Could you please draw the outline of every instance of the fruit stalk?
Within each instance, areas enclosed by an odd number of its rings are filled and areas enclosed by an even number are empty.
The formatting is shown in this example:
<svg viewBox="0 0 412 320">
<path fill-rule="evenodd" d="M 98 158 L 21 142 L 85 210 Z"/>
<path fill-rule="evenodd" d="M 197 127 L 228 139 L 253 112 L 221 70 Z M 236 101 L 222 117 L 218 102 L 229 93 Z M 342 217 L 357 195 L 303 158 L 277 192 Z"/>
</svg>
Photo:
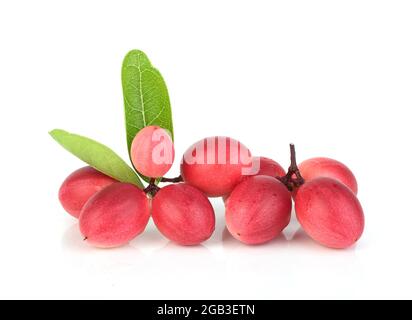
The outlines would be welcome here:
<svg viewBox="0 0 412 320">
<path fill-rule="evenodd" d="M 156 180 L 155 178 L 151 178 L 149 184 L 143 191 L 147 194 L 151 196 L 153 198 L 160 189 L 156 184 Z"/>
<path fill-rule="evenodd" d="M 178 183 L 183 181 L 183 179 L 181 175 L 177 176 L 179 177 L 171 178 L 167 178 L 165 177 L 161 178 L 161 182 L 167 182 L 174 183 Z"/>
<path fill-rule="evenodd" d="M 300 172 L 297 164 L 296 157 L 295 145 L 292 143 L 290 145 L 290 155 L 291 163 L 288 169 L 288 171 L 286 175 L 282 177 L 277 177 L 277 179 L 281 182 L 287 187 L 289 191 L 292 191 L 300 186 L 304 184 L 305 181 L 302 176 Z"/>
</svg>

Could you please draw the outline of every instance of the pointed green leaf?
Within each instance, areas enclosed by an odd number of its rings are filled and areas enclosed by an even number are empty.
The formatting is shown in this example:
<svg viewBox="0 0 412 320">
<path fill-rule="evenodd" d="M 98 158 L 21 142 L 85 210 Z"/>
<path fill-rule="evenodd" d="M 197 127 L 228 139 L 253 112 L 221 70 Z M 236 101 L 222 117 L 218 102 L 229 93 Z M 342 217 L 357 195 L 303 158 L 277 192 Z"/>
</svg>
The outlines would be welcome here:
<svg viewBox="0 0 412 320">
<path fill-rule="evenodd" d="M 131 183 L 143 189 L 143 185 L 139 178 L 130 166 L 113 151 L 105 145 L 88 138 L 75 134 L 70 133 L 60 129 L 56 129 L 49 132 L 50 135 L 62 146 L 67 150 L 97 170 L 121 182 Z"/>
</svg>

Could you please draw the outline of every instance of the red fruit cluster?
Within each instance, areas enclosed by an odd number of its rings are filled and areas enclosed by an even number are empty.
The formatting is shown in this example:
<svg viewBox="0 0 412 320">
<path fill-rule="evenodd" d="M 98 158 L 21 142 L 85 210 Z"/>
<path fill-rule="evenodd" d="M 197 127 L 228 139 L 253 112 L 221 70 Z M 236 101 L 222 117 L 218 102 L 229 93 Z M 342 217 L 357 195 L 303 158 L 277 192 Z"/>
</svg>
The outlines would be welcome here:
<svg viewBox="0 0 412 320">
<path fill-rule="evenodd" d="M 181 176 L 172 179 L 162 178 L 172 166 L 174 159 L 174 149 L 172 139 L 167 131 L 157 126 L 148 126 L 137 134 L 131 145 L 131 159 L 136 170 L 151 181 L 144 191 L 133 185 L 119 182 L 90 167 L 77 170 L 66 179 L 60 189 L 59 198 L 66 211 L 79 219 L 80 230 L 85 239 L 94 246 L 107 248 L 124 245 L 143 232 L 151 216 L 159 231 L 168 239 L 182 245 L 197 245 L 210 238 L 215 228 L 215 214 L 208 197 L 224 197 L 226 212 L 226 226 L 233 237 L 246 244 L 261 244 L 276 238 L 290 222 L 293 197 L 297 217 L 302 227 L 310 237 L 323 245 L 334 248 L 347 248 L 360 239 L 364 226 L 364 218 L 362 208 L 356 196 L 357 184 L 355 177 L 347 167 L 338 161 L 326 158 L 315 158 L 304 161 L 298 167 L 294 148 L 291 144 L 291 164 L 287 172 L 275 161 L 262 157 L 252 157 L 250 150 L 236 140 L 226 137 L 210 137 L 196 142 L 185 152 L 181 164 Z M 173 182 L 161 189 L 156 181 Z"/>
</svg>

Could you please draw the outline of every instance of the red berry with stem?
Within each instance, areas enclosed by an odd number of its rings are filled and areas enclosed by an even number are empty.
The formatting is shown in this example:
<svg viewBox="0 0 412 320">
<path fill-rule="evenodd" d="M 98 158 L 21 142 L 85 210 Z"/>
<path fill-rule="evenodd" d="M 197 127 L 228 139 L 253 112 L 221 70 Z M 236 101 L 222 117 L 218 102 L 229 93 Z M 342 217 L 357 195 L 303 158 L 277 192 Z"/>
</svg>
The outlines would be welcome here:
<svg viewBox="0 0 412 320">
<path fill-rule="evenodd" d="M 299 169 L 296 163 L 296 157 L 294 145 L 290 145 L 291 155 L 291 164 L 286 175 L 280 179 L 290 191 L 294 191 L 295 207 L 296 215 L 302 227 L 309 236 L 316 241 L 328 247 L 335 248 L 345 248 L 351 246 L 361 237 L 364 227 L 364 216 L 362 208 L 359 201 L 353 191 L 336 179 L 325 177 L 320 177 L 307 181 L 303 178 Z"/>
<path fill-rule="evenodd" d="M 105 187 L 116 182 L 116 180 L 104 174 L 89 166 L 86 166 L 75 171 L 66 178 L 59 190 L 59 199 L 63 207 L 68 213 L 77 218 L 78 218 L 83 207 L 90 197 Z"/>
<path fill-rule="evenodd" d="M 340 162 L 336 160 L 328 158 L 321 157 L 317 157 L 306 160 L 299 164 L 299 170 L 301 174 L 306 181 L 309 181 L 319 177 L 327 177 L 332 178 L 339 181 L 345 185 L 350 189 L 357 195 L 358 187 L 357 182 L 355 177 L 351 170 L 347 166 Z"/>
<path fill-rule="evenodd" d="M 80 215 L 79 220 L 80 231 L 90 244 L 97 247 L 106 248 L 117 247 L 126 244 L 142 232 L 144 231 L 150 217 L 150 211 L 149 200 L 146 195 L 142 190 L 131 184 L 125 183 L 114 183 L 100 191 L 90 198 L 83 208 Z"/>
<path fill-rule="evenodd" d="M 168 172 L 172 165 L 174 160 L 174 146 L 170 134 L 164 129 L 157 126 L 147 126 L 138 132 L 135 138 L 133 139 L 131 147 L 131 159 L 134 166 L 138 172 L 145 176 L 154 178 L 161 177 Z"/>
<path fill-rule="evenodd" d="M 241 180 L 243 175 L 248 175 L 251 169 L 252 159 L 250 151 L 242 144 L 234 139 L 226 137 L 210 137 L 199 141 L 190 147 L 184 154 L 181 166 L 181 175 L 184 181 L 204 192 L 207 196 L 214 197 L 222 196 L 230 193 L 233 189 Z"/>
<path fill-rule="evenodd" d="M 152 216 L 155 223 L 160 232 L 168 239 L 182 245 L 196 245 L 201 243 L 210 238 L 215 228 L 215 215 L 212 205 L 204 194 L 196 188 L 185 183 L 178 183 L 169 185 L 160 189 L 156 194 L 152 202 Z"/>
<path fill-rule="evenodd" d="M 229 231 L 235 238 L 247 244 L 259 244 L 267 242 L 277 237 L 290 222 L 292 203 L 290 194 L 283 184 L 273 177 L 265 176 L 254 176 L 246 179 L 236 186 L 226 201 L 226 224 Z"/>
<path fill-rule="evenodd" d="M 307 182 L 298 189 L 295 198 L 295 208 L 297 217 L 302 227 L 311 238 L 323 245 L 333 248 L 345 248 L 354 244 L 361 236 L 364 229 L 364 214 L 360 202 L 351 190 L 337 180 L 321 177 L 323 178 L 316 178 Z"/>
</svg>

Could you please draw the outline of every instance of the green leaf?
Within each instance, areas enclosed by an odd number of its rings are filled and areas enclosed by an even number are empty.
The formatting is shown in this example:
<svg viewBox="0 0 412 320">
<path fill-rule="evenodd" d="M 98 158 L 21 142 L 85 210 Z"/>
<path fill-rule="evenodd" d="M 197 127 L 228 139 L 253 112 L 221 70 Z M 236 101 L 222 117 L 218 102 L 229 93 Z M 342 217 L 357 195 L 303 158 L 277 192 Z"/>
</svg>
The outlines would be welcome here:
<svg viewBox="0 0 412 320">
<path fill-rule="evenodd" d="M 133 50 L 128 53 L 124 59 L 122 69 L 122 80 L 127 139 L 128 151 L 130 156 L 131 144 L 138 131 L 147 126 L 152 125 L 156 125 L 169 130 L 173 140 L 173 129 L 171 108 L 168 91 L 165 83 L 159 71 L 153 67 L 146 54 L 138 50 Z"/>
<path fill-rule="evenodd" d="M 113 151 L 104 145 L 91 139 L 75 134 L 70 133 L 60 129 L 56 129 L 49 132 L 50 135 L 62 146 L 67 150 L 97 170 L 121 182 L 131 183 L 143 189 L 143 185 L 139 178 L 130 166 Z"/>
</svg>

